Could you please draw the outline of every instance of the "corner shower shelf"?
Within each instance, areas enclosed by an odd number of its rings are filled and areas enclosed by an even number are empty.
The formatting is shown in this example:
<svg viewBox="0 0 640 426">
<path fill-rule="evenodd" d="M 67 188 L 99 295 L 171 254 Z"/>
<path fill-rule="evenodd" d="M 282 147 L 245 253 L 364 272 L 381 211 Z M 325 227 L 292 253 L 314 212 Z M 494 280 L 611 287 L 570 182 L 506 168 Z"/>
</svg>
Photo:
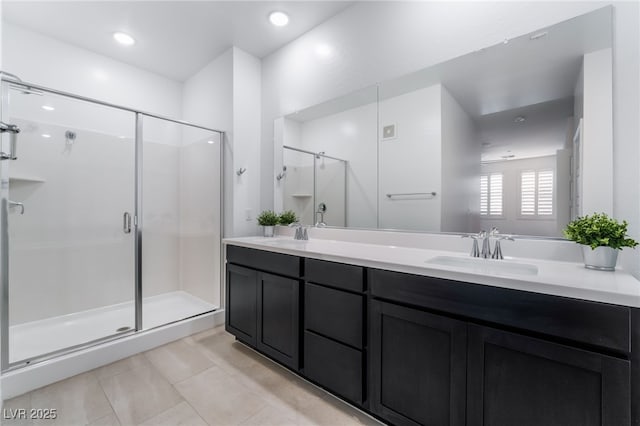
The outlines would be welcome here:
<svg viewBox="0 0 640 426">
<path fill-rule="evenodd" d="M 26 175 L 15 175 L 13 176 L 9 176 L 9 181 L 12 182 L 18 182 L 37 183 L 43 183 L 46 181 L 43 179 L 38 177 Z"/>
</svg>

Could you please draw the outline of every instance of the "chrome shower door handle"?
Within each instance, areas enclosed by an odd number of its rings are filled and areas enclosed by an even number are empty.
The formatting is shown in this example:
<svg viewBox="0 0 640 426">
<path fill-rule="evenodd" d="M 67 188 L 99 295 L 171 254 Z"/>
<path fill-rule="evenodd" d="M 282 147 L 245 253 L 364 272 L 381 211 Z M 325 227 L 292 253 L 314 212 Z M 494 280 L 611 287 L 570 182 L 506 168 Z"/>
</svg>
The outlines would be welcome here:
<svg viewBox="0 0 640 426">
<path fill-rule="evenodd" d="M 123 231 L 126 235 L 127 234 L 131 233 L 131 215 L 129 212 L 125 212 L 123 216 Z"/>
<path fill-rule="evenodd" d="M 17 134 L 21 132 L 17 125 L 0 122 L 0 133 L 9 133 L 10 137 L 10 152 L 8 153 L 0 152 L 0 160 L 17 160 L 17 153 L 16 155 L 17 147 Z"/>
</svg>

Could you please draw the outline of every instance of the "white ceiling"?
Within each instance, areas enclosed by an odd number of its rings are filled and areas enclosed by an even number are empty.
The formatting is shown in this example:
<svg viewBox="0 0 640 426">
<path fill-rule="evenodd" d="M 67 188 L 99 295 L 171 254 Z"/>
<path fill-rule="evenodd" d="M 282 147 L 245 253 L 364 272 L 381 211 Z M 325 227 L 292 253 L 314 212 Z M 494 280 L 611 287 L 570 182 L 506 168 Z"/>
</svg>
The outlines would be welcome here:
<svg viewBox="0 0 640 426">
<path fill-rule="evenodd" d="M 259 58 L 266 56 L 353 4 L 353 1 L 64 1 L 4 1 L 2 5 L 3 20 L 141 68 L 178 80 L 183 81 L 194 74 L 210 61 L 232 46 L 238 47 Z M 275 10 L 282 10 L 290 15 L 290 23 L 287 27 L 276 28 L 268 22 L 268 14 Z M 138 41 L 133 47 L 123 47 L 113 41 L 112 33 L 116 31 L 123 31 L 133 36 Z"/>
</svg>

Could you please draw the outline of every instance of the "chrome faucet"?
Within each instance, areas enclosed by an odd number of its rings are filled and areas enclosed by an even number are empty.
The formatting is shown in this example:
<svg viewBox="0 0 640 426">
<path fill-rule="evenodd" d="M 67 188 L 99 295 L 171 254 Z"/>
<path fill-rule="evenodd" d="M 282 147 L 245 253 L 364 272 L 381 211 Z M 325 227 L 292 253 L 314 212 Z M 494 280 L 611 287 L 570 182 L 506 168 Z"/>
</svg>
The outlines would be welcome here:
<svg viewBox="0 0 640 426">
<path fill-rule="evenodd" d="M 470 257 L 476 257 L 488 259 L 488 258 L 495 259 L 503 259 L 503 257 L 500 242 L 504 240 L 515 241 L 513 237 L 509 235 L 501 235 L 497 227 L 492 227 L 489 232 L 483 230 L 476 234 L 466 234 L 461 236 L 464 238 L 471 238 L 473 241 L 472 249 L 470 253 Z M 493 238 L 495 241 L 494 249 L 492 252 L 490 242 Z M 482 250 L 479 249 L 479 240 L 482 240 Z"/>
<path fill-rule="evenodd" d="M 481 236 L 482 232 L 477 234 L 468 234 L 462 235 L 462 238 L 471 238 L 473 242 L 472 247 L 470 254 L 471 257 L 480 257 L 480 251 L 478 245 L 478 239 L 482 237 Z"/>
<path fill-rule="evenodd" d="M 308 234 L 307 227 L 298 222 L 293 223 L 288 225 L 290 227 L 295 227 L 295 231 L 294 240 L 308 240 Z"/>
<path fill-rule="evenodd" d="M 492 230 L 492 237 L 496 239 L 493 254 L 492 252 L 491 258 L 494 259 L 502 260 L 503 256 L 500 243 L 504 240 L 515 241 L 513 237 L 509 235 L 501 235 L 498 229 L 494 227 Z"/>
</svg>

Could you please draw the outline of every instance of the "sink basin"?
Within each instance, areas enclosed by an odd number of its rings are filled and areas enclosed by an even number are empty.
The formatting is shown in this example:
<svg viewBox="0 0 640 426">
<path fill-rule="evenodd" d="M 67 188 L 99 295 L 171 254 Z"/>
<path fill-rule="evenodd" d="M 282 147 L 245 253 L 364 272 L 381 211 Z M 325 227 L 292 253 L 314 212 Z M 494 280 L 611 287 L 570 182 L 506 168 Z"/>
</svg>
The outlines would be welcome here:
<svg viewBox="0 0 640 426">
<path fill-rule="evenodd" d="M 502 260 L 484 259 L 468 257 L 444 256 L 437 256 L 426 261 L 425 263 L 434 265 L 447 266 L 466 269 L 473 272 L 496 275 L 537 275 L 538 271 L 538 266 L 525 263 L 521 263 L 508 260 Z"/>
</svg>

